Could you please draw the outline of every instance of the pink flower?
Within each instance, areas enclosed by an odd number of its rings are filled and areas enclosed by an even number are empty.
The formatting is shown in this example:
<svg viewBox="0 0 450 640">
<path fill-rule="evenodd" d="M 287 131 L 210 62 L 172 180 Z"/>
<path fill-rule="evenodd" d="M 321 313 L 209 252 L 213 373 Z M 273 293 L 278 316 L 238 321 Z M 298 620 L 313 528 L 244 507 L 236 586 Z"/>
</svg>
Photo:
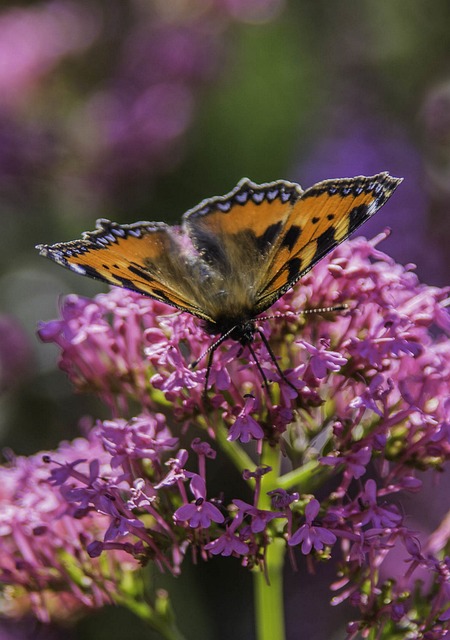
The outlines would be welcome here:
<svg viewBox="0 0 450 640">
<path fill-rule="evenodd" d="M 262 428 L 254 418 L 250 414 L 255 409 L 255 398 L 251 396 L 247 396 L 243 409 L 238 414 L 228 433 L 228 439 L 231 441 L 239 439 L 242 443 L 247 443 L 252 439 L 262 439 L 264 436 L 264 432 Z"/>
<path fill-rule="evenodd" d="M 136 564 L 129 555 L 122 550 L 111 551 L 108 569 L 100 562 L 90 559 L 86 547 L 95 537 L 98 531 L 107 528 L 108 517 L 92 510 L 87 519 L 78 519 L 70 513 L 65 497 L 48 483 L 49 467 L 42 460 L 42 453 L 29 458 L 17 458 L 7 467 L 0 467 L 0 511 L 1 515 L 0 538 L 0 581 L 11 589 L 8 607 L 9 615 L 16 616 L 30 610 L 40 621 L 47 622 L 51 619 L 67 620 L 85 610 L 113 603 L 112 588 L 120 592 L 123 575 L 136 570 Z M 100 468 L 106 473 L 109 468 L 109 457 L 102 448 L 97 438 L 92 435 L 89 440 L 79 439 L 70 444 L 64 443 L 50 456 L 64 459 L 68 468 L 81 467 L 80 458 L 98 456 Z M 83 584 L 83 590 L 79 586 L 79 582 L 68 579 L 68 570 L 76 572 Z"/>
<path fill-rule="evenodd" d="M 316 348 L 315 346 L 308 343 L 304 340 L 298 340 L 297 343 L 303 346 L 311 355 L 309 366 L 313 375 L 318 379 L 322 379 L 326 377 L 328 371 L 338 371 L 346 364 L 347 359 L 337 352 L 328 350 L 329 340 L 321 339 L 322 344 L 320 348 Z"/>
<path fill-rule="evenodd" d="M 207 528 L 211 525 L 211 521 L 218 523 L 224 522 L 224 517 L 218 508 L 210 502 L 206 501 L 206 485 L 203 479 L 199 476 L 194 474 L 192 478 L 190 486 L 192 492 L 196 498 L 194 503 L 184 505 L 176 510 L 173 517 L 175 522 L 180 523 L 186 520 L 191 528 Z"/>
<path fill-rule="evenodd" d="M 306 555 L 310 553 L 313 548 L 317 551 L 322 551 L 324 547 L 333 545 L 337 539 L 334 533 L 323 527 L 312 524 L 319 512 L 320 506 L 318 501 L 314 499 L 305 506 L 305 515 L 306 523 L 301 526 L 292 536 L 288 541 L 289 546 L 296 546 L 301 544 L 302 553 Z"/>
</svg>

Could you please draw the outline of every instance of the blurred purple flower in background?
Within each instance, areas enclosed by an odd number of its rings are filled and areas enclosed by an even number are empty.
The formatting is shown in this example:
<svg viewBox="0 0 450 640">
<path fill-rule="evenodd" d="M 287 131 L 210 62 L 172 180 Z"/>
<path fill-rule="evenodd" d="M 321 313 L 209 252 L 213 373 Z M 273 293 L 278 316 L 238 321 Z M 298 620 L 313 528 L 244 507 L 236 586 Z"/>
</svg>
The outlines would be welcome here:
<svg viewBox="0 0 450 640">
<path fill-rule="evenodd" d="M 0 394 L 12 388 L 18 384 L 24 381 L 33 368 L 33 352 L 27 336 L 16 319 L 5 314 L 0 314 Z"/>
<path fill-rule="evenodd" d="M 19 120 L 17 115 L 0 106 L 0 202 L 2 206 L 0 213 L 3 223 L 10 227 L 16 222 L 11 219 L 10 204 L 18 200 L 23 202 L 27 196 L 31 195 L 32 185 L 46 177 L 56 157 L 55 140 L 49 130 L 38 124 L 31 124 Z"/>
<path fill-rule="evenodd" d="M 31 97 L 30 93 L 46 75 L 65 57 L 72 54 L 78 54 L 92 44 L 99 31 L 99 23 L 95 19 L 96 12 L 69 0 L 54 0 L 26 7 L 8 9 L 0 14 L 0 106 L 14 107 Z"/>
<path fill-rule="evenodd" d="M 219 70 L 220 33 L 210 19 L 194 19 L 187 25 L 147 19 L 138 23 L 122 45 L 122 57 L 119 65 L 106 87 L 94 94 L 83 107 L 82 120 L 87 119 L 88 130 L 95 132 L 96 145 L 93 149 L 94 178 L 100 178 L 111 190 L 119 189 L 121 179 L 130 179 L 138 172 L 145 172 L 147 176 L 166 170 L 179 158 L 181 140 L 191 124 L 196 101 L 195 94 L 202 84 L 213 81 Z"/>
<path fill-rule="evenodd" d="M 79 199 L 96 197 L 108 201 L 126 200 L 134 188 L 144 188 L 147 194 L 152 180 L 170 171 L 183 159 L 185 138 L 194 121 L 202 91 L 219 80 L 226 59 L 225 34 L 233 20 L 263 22 L 273 19 L 283 6 L 282 0 L 268 0 L 256 4 L 254 0 L 224 1 L 200 0 L 192 6 L 181 3 L 170 8 L 163 3 L 116 3 L 107 9 L 99 3 L 82 4 L 66 0 L 53 0 L 27 6 L 6 8 L 0 15 L 0 195 L 9 198 L 19 195 L 22 188 L 38 187 L 44 169 L 50 165 L 53 171 L 52 179 L 59 185 L 51 194 L 53 198 L 61 198 L 61 191 L 73 203 Z M 75 70 L 83 55 L 91 62 L 76 96 L 68 96 L 63 74 L 65 66 L 72 62 Z M 117 56 L 108 60 L 108 69 L 96 52 L 106 40 L 117 50 Z"/>
</svg>

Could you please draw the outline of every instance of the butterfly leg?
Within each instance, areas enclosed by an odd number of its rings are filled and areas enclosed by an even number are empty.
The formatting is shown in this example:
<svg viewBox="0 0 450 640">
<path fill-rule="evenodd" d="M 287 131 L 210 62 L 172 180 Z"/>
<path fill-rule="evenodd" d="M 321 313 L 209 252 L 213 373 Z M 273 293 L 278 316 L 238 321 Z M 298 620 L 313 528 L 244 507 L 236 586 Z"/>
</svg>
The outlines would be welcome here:
<svg viewBox="0 0 450 640">
<path fill-rule="evenodd" d="M 207 361 L 207 365 L 206 369 L 204 386 L 203 393 L 203 399 L 207 399 L 208 384 L 212 365 L 214 356 L 215 348 L 212 348 L 209 352 Z"/>
<path fill-rule="evenodd" d="M 261 366 L 258 360 L 255 352 L 252 346 L 251 342 L 250 342 L 245 346 L 248 346 L 250 352 L 255 361 L 258 370 L 260 374 L 263 381 L 263 387 L 264 385 L 267 390 L 269 389 L 269 384 L 266 376 L 263 371 Z"/>
<path fill-rule="evenodd" d="M 259 328 L 255 328 L 261 338 L 279 374 L 283 381 L 287 384 L 298 394 L 298 390 L 287 378 L 284 373 L 281 369 L 268 341 L 266 337 L 263 332 Z"/>
</svg>

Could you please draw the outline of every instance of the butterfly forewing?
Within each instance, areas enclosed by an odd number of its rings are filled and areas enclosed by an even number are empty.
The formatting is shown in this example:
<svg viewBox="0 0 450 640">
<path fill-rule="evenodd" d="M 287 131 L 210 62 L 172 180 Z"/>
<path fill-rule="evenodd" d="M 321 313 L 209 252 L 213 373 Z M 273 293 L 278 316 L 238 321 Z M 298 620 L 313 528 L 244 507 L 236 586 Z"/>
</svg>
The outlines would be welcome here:
<svg viewBox="0 0 450 640">
<path fill-rule="evenodd" d="M 298 185 L 284 181 L 280 181 L 258 185 L 244 178 L 232 192 L 225 196 L 213 198 L 204 201 L 195 208 L 187 212 L 184 217 L 184 227 L 204 260 L 208 262 L 225 276 L 245 277 L 249 288 L 252 283 L 252 277 L 256 277 L 269 252 L 282 232 L 292 210 L 293 203 L 297 201 L 302 192 Z"/>
<path fill-rule="evenodd" d="M 42 245 L 38 247 L 41 253 L 78 274 L 90 276 L 111 285 L 125 287 L 151 297 L 198 316 L 209 321 L 213 320 L 195 303 L 195 291 L 198 276 L 195 271 L 196 264 L 190 265 L 189 257 L 183 257 L 189 253 L 189 248 L 184 249 L 181 241 L 177 243 L 177 237 L 172 228 L 162 223 L 135 223 L 131 225 L 121 225 L 102 219 L 97 221 L 97 229 L 92 232 L 85 232 L 81 240 L 51 245 Z"/>
<path fill-rule="evenodd" d="M 200 205 L 186 213 L 183 220 L 183 226 L 200 256 L 216 272 L 216 279 L 209 285 L 209 298 L 204 300 L 210 314 L 217 318 L 222 318 L 227 315 L 231 318 L 247 318 L 253 315 L 257 298 L 257 283 L 268 256 L 289 219 L 293 205 L 301 195 L 302 191 L 298 185 L 284 181 L 279 181 L 258 185 L 245 179 L 240 181 L 235 189 L 225 196 L 213 198 L 203 201 Z"/>
<path fill-rule="evenodd" d="M 307 273 L 318 261 L 344 240 L 377 211 L 387 200 L 401 181 L 384 173 L 371 177 L 359 177 L 351 179 L 329 180 L 317 184 L 305 191 L 293 206 L 283 234 L 278 238 L 261 271 L 258 293 L 257 313 L 262 312 L 270 306 L 303 275 Z"/>
</svg>

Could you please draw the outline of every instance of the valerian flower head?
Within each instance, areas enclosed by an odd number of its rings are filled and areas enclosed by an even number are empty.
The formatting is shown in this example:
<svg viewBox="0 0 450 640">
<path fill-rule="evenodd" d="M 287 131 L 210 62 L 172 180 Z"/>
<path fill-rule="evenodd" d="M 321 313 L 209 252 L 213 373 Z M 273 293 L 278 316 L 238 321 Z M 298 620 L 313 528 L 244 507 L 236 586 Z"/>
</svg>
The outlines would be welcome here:
<svg viewBox="0 0 450 640">
<path fill-rule="evenodd" d="M 289 547 L 292 558 L 297 548 L 312 562 L 315 557 L 326 561 L 328 548 L 342 560 L 334 603 L 347 599 L 360 611 L 359 629 L 392 620 L 401 625 L 414 608 L 413 598 L 403 599 L 419 568 L 428 571 L 435 586 L 425 595 L 431 627 L 444 624 L 446 565 L 441 552 L 419 550 L 400 502 L 403 493 L 420 491 L 420 471 L 441 469 L 450 456 L 449 417 L 450 346 L 445 334 L 450 328 L 446 307 L 449 291 L 420 284 L 412 269 L 397 264 L 376 247 L 382 236 L 370 242 L 362 238 L 344 243 L 271 307 L 271 317 L 258 323 L 273 353 L 257 335 L 250 348 L 227 340 L 215 350 L 205 397 L 206 358 L 190 368 L 211 343 L 199 320 L 138 294 L 114 289 L 91 300 L 71 295 L 62 303 L 60 319 L 40 325 L 40 337 L 61 347 L 60 364 L 78 390 L 94 392 L 111 408 L 112 418 L 97 423 L 88 437 L 96 446 L 68 445 L 49 457 L 48 472 L 63 526 L 84 527 L 83 549 L 95 562 L 99 555 L 120 553 L 136 564 L 151 561 L 164 570 L 179 574 L 187 550 L 205 560 L 214 555 L 238 557 L 244 566 L 264 568 L 268 547 L 276 539 Z M 238 471 L 244 491 L 231 494 L 225 473 L 211 482 L 220 452 L 228 456 Z M 403 570 L 383 581 L 382 566 L 392 550 L 400 544 L 409 561 Z M 301 310 L 336 305 L 348 304 L 347 311 L 302 315 Z M 140 414 L 130 418 L 131 407 L 138 405 Z M 192 444 L 180 449 L 180 440 Z"/>
<path fill-rule="evenodd" d="M 1 522 L 0 531 L 0 581 L 9 588 L 9 593 L 2 606 L 7 614 L 17 616 L 32 612 L 40 621 L 67 620 L 85 610 L 113 603 L 122 590 L 123 581 L 137 568 L 134 557 L 120 549 L 111 550 L 109 567 L 89 556 L 87 546 L 97 537 L 105 534 L 110 518 L 99 509 L 91 509 L 87 517 L 78 518 L 63 493 L 53 490 L 49 478 L 49 462 L 44 462 L 42 453 L 29 458 L 17 457 L 8 466 L 0 467 L 1 488 L 0 503 Z M 56 474 L 58 483 L 65 483 L 71 476 L 71 470 L 88 480 L 90 473 L 82 459 L 96 460 L 102 472 L 111 472 L 110 457 L 95 435 L 91 434 L 87 439 L 80 438 L 69 444 L 64 442 L 57 451 L 45 454 L 45 460 L 59 459 L 64 461 L 65 474 Z"/>
</svg>

